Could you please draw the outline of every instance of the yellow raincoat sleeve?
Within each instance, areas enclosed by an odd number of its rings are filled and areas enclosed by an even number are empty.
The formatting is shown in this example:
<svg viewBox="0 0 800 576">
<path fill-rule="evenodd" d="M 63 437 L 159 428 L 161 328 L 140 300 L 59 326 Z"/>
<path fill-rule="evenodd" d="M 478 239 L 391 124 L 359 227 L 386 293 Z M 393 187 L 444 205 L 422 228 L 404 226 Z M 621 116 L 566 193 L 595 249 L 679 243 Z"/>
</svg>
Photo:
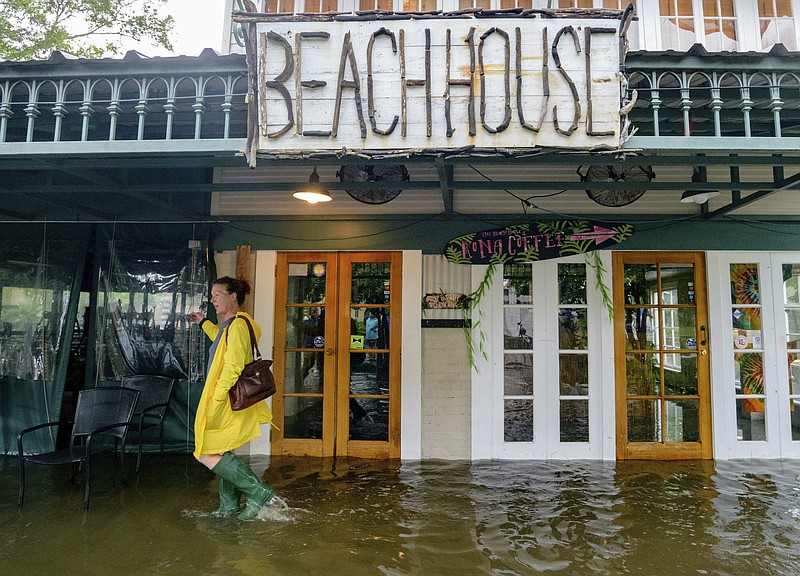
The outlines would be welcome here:
<svg viewBox="0 0 800 576">
<path fill-rule="evenodd" d="M 241 311 L 222 334 L 210 366 L 195 418 L 195 456 L 202 454 L 219 454 L 232 450 L 261 435 L 260 425 L 272 422 L 272 413 L 265 400 L 241 411 L 232 411 L 227 392 L 235 383 L 244 366 L 252 360 L 252 345 L 247 324 L 241 317 L 247 317 L 252 324 L 257 340 L 260 336 L 260 329 L 250 316 Z M 219 328 L 210 322 L 203 322 L 203 330 L 210 337 L 218 335 Z"/>
<path fill-rule="evenodd" d="M 200 324 L 200 326 L 209 339 L 213 342 L 215 339 L 219 331 L 219 327 L 208 319 L 204 319 Z"/>
</svg>

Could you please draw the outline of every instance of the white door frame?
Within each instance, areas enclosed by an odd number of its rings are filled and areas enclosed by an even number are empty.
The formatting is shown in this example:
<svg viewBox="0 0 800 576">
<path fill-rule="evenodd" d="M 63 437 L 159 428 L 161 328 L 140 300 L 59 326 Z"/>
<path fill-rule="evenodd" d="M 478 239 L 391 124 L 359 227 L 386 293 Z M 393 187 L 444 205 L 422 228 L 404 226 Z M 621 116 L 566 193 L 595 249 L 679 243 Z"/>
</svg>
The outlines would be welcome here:
<svg viewBox="0 0 800 576">
<path fill-rule="evenodd" d="M 586 263 L 585 256 L 570 257 L 533 263 L 533 287 L 534 311 L 532 335 L 534 339 L 534 442 L 504 442 L 503 398 L 504 394 L 503 309 L 502 269 L 498 266 L 490 289 L 473 315 L 473 321 L 478 320 L 486 342 L 487 359 L 480 354 L 479 330 L 473 331 L 476 353 L 477 370 L 472 369 L 472 459 L 600 459 L 613 460 L 615 456 L 615 430 L 613 326 L 599 290 L 594 269 L 587 264 L 587 295 L 589 334 L 589 427 L 590 441 L 586 443 L 566 443 L 559 440 L 559 359 L 557 314 L 558 306 L 557 267 L 558 263 Z M 598 252 L 605 271 L 603 283 L 612 291 L 611 252 Z M 472 287 L 477 286 L 484 278 L 487 266 L 473 266 Z"/>
</svg>

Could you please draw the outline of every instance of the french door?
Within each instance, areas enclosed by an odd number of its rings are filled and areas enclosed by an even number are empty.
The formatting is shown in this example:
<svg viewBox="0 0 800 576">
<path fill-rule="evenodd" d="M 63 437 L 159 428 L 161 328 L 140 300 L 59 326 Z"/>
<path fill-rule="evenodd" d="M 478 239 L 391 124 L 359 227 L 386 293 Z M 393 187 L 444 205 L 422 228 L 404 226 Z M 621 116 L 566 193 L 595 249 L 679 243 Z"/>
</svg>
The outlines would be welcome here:
<svg viewBox="0 0 800 576">
<path fill-rule="evenodd" d="M 711 423 L 705 262 L 703 253 L 615 252 L 613 256 L 617 451 L 617 459 L 695 459 L 712 457 Z"/>
<path fill-rule="evenodd" d="M 277 426 L 272 433 L 272 454 L 327 457 L 347 455 L 368 458 L 400 458 L 400 429 L 401 253 L 391 252 L 298 252 L 277 254 L 274 371 L 277 387 L 273 402 L 274 421 Z"/>
</svg>

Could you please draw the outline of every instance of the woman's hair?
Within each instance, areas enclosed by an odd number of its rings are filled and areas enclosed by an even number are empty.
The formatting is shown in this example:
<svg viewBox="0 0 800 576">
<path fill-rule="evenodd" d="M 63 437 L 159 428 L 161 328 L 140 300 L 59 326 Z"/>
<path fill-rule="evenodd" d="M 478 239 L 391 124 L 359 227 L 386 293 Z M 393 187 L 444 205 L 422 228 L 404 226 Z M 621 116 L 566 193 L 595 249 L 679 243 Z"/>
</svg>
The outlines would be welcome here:
<svg viewBox="0 0 800 576">
<path fill-rule="evenodd" d="M 245 296 L 251 292 L 250 284 L 246 280 L 234 278 L 228 276 L 224 276 L 215 280 L 212 284 L 217 285 L 221 285 L 225 287 L 226 291 L 230 294 L 235 293 L 237 297 L 237 302 L 240 307 L 244 302 Z"/>
</svg>

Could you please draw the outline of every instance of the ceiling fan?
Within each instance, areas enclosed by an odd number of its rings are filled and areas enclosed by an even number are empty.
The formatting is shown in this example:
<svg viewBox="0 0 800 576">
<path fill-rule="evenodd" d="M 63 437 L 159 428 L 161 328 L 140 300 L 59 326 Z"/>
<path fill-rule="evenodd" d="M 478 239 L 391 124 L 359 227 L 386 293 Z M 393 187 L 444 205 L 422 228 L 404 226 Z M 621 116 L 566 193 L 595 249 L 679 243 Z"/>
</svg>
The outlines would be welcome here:
<svg viewBox="0 0 800 576">
<path fill-rule="evenodd" d="M 587 195 L 598 204 L 609 207 L 621 207 L 632 203 L 642 196 L 646 191 L 646 185 L 656 177 L 650 166 L 632 166 L 624 169 L 609 165 L 594 165 L 588 166 L 585 173 L 581 172 L 582 165 L 577 170 L 582 182 L 622 182 L 634 184 L 623 189 L 593 190 L 586 190 Z"/>
<path fill-rule="evenodd" d="M 360 202 L 373 205 L 385 204 L 398 196 L 402 190 L 395 185 L 409 181 L 409 174 L 405 166 L 401 164 L 373 164 L 368 165 L 344 165 L 336 173 L 342 183 L 357 183 L 362 182 L 385 183 L 385 187 L 380 187 L 365 189 L 345 190 L 351 197 Z"/>
</svg>

